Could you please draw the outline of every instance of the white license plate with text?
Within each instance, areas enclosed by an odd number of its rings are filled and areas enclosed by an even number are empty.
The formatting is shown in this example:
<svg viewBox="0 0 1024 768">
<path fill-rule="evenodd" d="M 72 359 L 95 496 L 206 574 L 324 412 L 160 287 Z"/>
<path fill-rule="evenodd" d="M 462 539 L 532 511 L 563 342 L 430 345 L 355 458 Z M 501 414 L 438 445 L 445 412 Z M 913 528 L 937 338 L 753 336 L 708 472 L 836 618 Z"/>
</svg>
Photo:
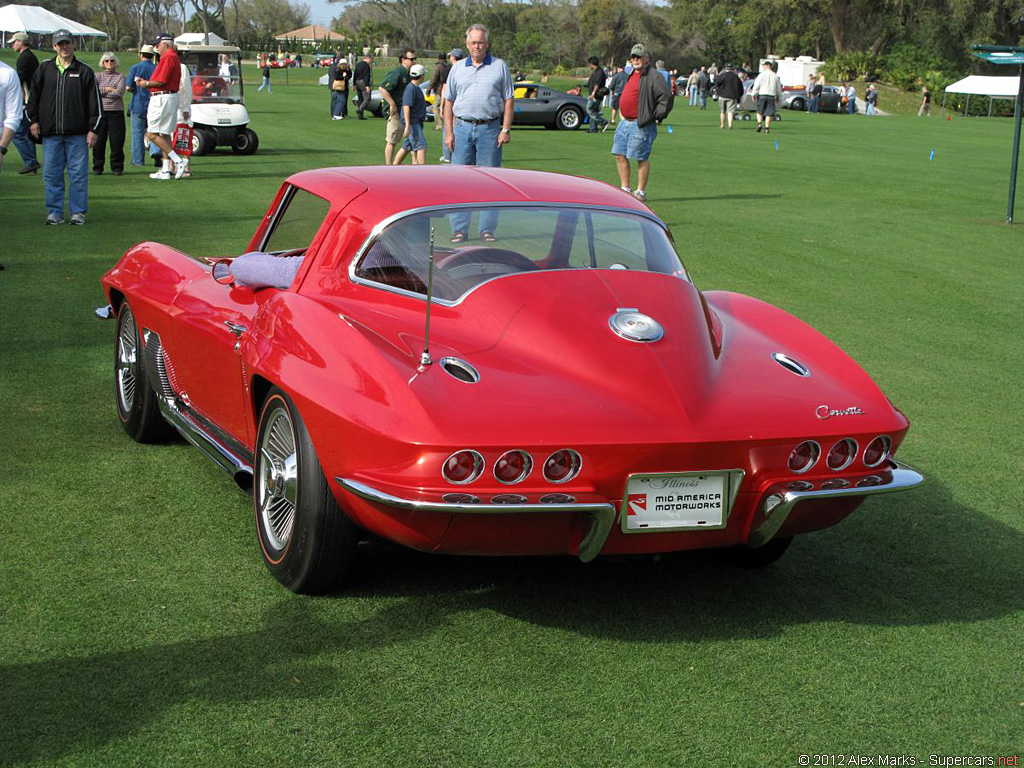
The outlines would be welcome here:
<svg viewBox="0 0 1024 768">
<path fill-rule="evenodd" d="M 733 473 L 707 473 L 643 474 L 629 476 L 622 511 L 622 531 L 629 532 L 724 528 L 733 495 Z"/>
</svg>

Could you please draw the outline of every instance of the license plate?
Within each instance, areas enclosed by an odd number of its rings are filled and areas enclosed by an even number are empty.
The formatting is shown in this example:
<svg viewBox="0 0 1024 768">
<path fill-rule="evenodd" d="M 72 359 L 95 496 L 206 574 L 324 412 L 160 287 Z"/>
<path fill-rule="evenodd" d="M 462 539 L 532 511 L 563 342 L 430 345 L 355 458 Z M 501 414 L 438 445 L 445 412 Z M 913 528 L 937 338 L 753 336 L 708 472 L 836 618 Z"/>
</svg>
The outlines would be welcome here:
<svg viewBox="0 0 1024 768">
<path fill-rule="evenodd" d="M 623 532 L 629 533 L 677 530 L 722 529 L 727 525 L 728 513 L 743 475 L 741 469 L 722 472 L 700 472 L 645 474 L 631 475 L 628 479 L 620 518 Z"/>
</svg>

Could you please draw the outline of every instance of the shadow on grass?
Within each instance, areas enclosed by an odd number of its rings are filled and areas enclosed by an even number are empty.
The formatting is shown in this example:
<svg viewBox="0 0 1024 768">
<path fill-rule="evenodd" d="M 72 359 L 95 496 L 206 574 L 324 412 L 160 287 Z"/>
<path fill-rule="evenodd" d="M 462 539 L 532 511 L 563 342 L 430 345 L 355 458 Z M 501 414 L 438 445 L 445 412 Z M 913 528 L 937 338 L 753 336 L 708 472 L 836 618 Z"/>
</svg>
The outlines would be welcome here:
<svg viewBox="0 0 1024 768">
<path fill-rule="evenodd" d="M 876 500 L 835 529 L 798 539 L 784 558 L 767 570 L 747 571 L 731 569 L 709 553 L 687 553 L 654 558 L 604 558 L 585 566 L 570 558 L 481 558 L 429 556 L 381 544 L 363 544 L 349 589 L 328 600 L 395 598 L 373 614 L 342 623 L 325 621 L 317 601 L 288 596 L 270 610 L 261 630 L 86 657 L 7 665 L 0 669 L 5 688 L 0 715 L 0 745 L 6 762 L 52 761 L 133 733 L 189 699 L 230 702 L 335 696 L 343 683 L 334 669 L 319 675 L 320 667 L 351 652 L 387 648 L 430 636 L 463 612 L 494 612 L 543 628 L 643 645 L 777 637 L 792 625 L 843 622 L 866 625 L 907 626 L 969 622 L 995 618 L 1024 609 L 1024 588 L 1019 563 L 1024 534 L 956 503 L 935 481 L 917 493 Z M 292 677 L 330 681 L 301 684 Z"/>
<path fill-rule="evenodd" d="M 731 194 L 700 196 L 668 197 L 658 197 L 652 202 L 699 201 L 724 200 L 751 200 L 774 199 L 781 198 L 782 194 L 762 194 L 752 193 L 750 194 Z"/>
</svg>

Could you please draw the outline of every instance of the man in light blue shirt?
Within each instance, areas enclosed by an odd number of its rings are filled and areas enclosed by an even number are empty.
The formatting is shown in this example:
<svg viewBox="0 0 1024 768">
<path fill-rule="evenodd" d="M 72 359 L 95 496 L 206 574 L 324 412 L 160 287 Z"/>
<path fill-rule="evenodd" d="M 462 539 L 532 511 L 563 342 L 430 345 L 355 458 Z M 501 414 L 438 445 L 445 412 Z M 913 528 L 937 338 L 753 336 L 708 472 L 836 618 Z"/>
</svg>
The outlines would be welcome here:
<svg viewBox="0 0 1024 768">
<path fill-rule="evenodd" d="M 451 164 L 500 167 L 502 163 L 502 147 L 509 141 L 514 109 L 514 92 L 511 76 L 505 62 L 489 54 L 488 29 L 480 24 L 473 24 L 467 31 L 466 42 L 470 56 L 452 67 L 445 85 L 443 104 L 445 126 L 444 143 L 452 152 Z M 470 219 L 469 213 L 458 213 L 451 216 L 452 243 L 466 242 Z M 498 215 L 492 210 L 481 214 L 479 226 L 480 239 L 484 242 L 494 242 Z"/>
</svg>

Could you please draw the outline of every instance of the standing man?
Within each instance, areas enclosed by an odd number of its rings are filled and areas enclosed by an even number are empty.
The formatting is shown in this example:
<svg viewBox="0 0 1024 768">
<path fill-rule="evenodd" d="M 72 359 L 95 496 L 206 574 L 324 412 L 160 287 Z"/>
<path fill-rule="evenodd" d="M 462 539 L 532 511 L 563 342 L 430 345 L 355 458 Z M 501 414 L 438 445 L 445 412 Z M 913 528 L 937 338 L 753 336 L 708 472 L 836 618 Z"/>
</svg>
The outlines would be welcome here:
<svg viewBox="0 0 1024 768">
<path fill-rule="evenodd" d="M 628 77 L 622 66 L 616 66 L 614 75 L 612 76 L 610 84 L 611 96 L 611 105 L 612 111 L 610 124 L 615 125 L 618 115 L 619 106 L 621 95 Z"/>
<path fill-rule="evenodd" d="M 620 121 L 615 133 L 611 152 L 615 157 L 622 190 L 633 194 L 639 201 L 647 201 L 646 188 L 650 170 L 649 159 L 653 144 L 657 136 L 657 123 L 664 119 L 672 109 L 673 99 L 669 85 L 651 64 L 644 44 L 635 44 L 631 50 L 630 61 L 633 67 L 620 99 Z M 637 161 L 637 185 L 635 191 L 631 191 L 630 182 L 631 171 L 629 160 Z"/>
<path fill-rule="evenodd" d="M 855 85 L 851 83 L 847 89 L 847 100 L 848 112 L 851 116 L 857 113 L 856 98 L 856 90 Z"/>
<path fill-rule="evenodd" d="M 592 72 L 588 80 L 588 96 L 587 111 L 591 119 L 589 133 L 595 133 L 606 130 L 609 123 L 603 116 L 601 110 L 603 100 L 608 91 L 605 72 L 599 64 L 597 57 L 592 56 L 587 60 Z"/>
<path fill-rule="evenodd" d="M 370 102 L 372 83 L 372 67 L 373 57 L 371 53 L 366 53 L 361 61 L 356 64 L 353 73 L 353 78 L 356 90 L 356 94 L 360 99 L 357 109 L 357 116 L 359 120 L 365 120 L 364 112 Z"/>
<path fill-rule="evenodd" d="M 162 169 L 149 175 L 152 179 L 167 180 L 173 177 L 180 180 L 187 169 L 187 163 L 172 148 L 172 137 L 176 127 L 181 73 L 181 63 L 173 44 L 173 37 L 164 32 L 155 39 L 155 50 L 160 56 L 159 63 L 150 78 L 136 80 L 137 87 L 148 89 L 150 94 L 150 102 L 147 114 L 148 129 L 147 135 L 151 143 L 159 147 L 163 154 Z"/>
<path fill-rule="evenodd" d="M 732 129 L 735 111 L 743 96 L 743 85 L 738 75 L 734 72 L 731 63 L 726 63 L 722 72 L 716 78 L 720 109 L 720 128 L 725 129 L 728 122 L 728 130 Z"/>
<path fill-rule="evenodd" d="M 509 142 L 514 112 L 514 88 L 506 62 L 489 54 L 489 32 L 483 24 L 474 24 L 467 29 L 466 42 L 470 55 L 463 63 L 453 67 L 449 75 L 444 98 L 445 142 L 452 154 L 452 164 L 501 167 L 503 145 Z M 479 235 L 482 242 L 494 242 L 498 215 L 492 208 L 480 216 Z M 452 243 L 464 242 L 468 236 L 470 214 L 465 212 L 451 215 Z"/>
<path fill-rule="evenodd" d="M 140 61 L 131 67 L 126 77 L 126 88 L 131 95 L 129 106 L 132 131 L 132 165 L 141 166 L 145 165 L 145 144 L 144 140 L 148 125 L 147 116 L 150 99 L 149 91 L 137 86 L 137 80 L 149 80 L 155 68 L 153 61 L 155 50 L 151 45 L 145 44 L 140 47 L 139 56 Z M 159 148 L 151 144 L 151 152 L 159 155 Z"/>
<path fill-rule="evenodd" d="M 763 127 L 766 133 L 770 133 L 770 127 L 772 119 L 777 113 L 777 103 L 782 99 L 782 88 L 780 79 L 773 69 L 771 61 L 766 60 L 763 65 L 763 69 L 757 77 L 751 90 L 751 95 L 755 99 L 758 125 L 755 132 L 761 132 Z"/>
<path fill-rule="evenodd" d="M 30 88 L 28 107 L 31 135 L 43 142 L 45 204 L 48 212 L 45 222 L 48 226 L 64 223 L 65 170 L 68 178 L 67 190 L 71 224 L 84 226 L 88 203 L 88 151 L 96 142 L 96 133 L 101 117 L 99 92 L 93 71 L 74 56 L 75 47 L 70 31 L 60 29 L 52 35 L 55 58 L 43 62 L 35 72 Z"/>
<path fill-rule="evenodd" d="M 22 123 L 24 110 L 22 89 L 17 72 L 4 62 L 0 62 L 0 170 L 2 170 L 4 156 L 6 156 L 9 147 Z"/>
<path fill-rule="evenodd" d="M 409 68 L 416 63 L 416 52 L 412 49 L 405 49 L 401 56 L 399 65 L 386 74 L 379 88 L 382 101 L 382 110 L 387 120 L 385 142 L 385 164 L 392 164 L 395 148 L 402 140 L 401 103 L 405 89 L 410 81 Z"/>
<path fill-rule="evenodd" d="M 707 99 L 710 88 L 710 77 L 704 66 L 702 66 L 697 77 L 697 83 L 699 107 L 702 110 L 706 110 Z"/>
<path fill-rule="evenodd" d="M 444 95 L 446 91 L 447 80 L 453 67 L 466 56 L 461 48 L 453 48 L 448 55 L 448 60 L 449 64 L 441 90 L 435 100 L 434 109 L 435 127 L 440 130 L 444 130 L 444 119 L 443 115 Z M 442 157 L 439 159 L 441 163 L 451 163 L 452 152 L 447 143 L 442 140 Z"/>
<path fill-rule="evenodd" d="M 36 173 L 40 166 L 37 157 L 36 147 L 29 135 L 29 123 L 27 111 L 24 107 L 27 103 L 30 83 L 39 65 L 37 58 L 32 52 L 28 34 L 24 32 L 19 32 L 11 37 L 13 49 L 19 53 L 16 65 L 17 74 L 20 81 L 21 96 L 23 105 L 21 123 L 16 130 L 13 141 L 22 159 L 23 167 L 19 170 L 19 174 Z"/>
</svg>

